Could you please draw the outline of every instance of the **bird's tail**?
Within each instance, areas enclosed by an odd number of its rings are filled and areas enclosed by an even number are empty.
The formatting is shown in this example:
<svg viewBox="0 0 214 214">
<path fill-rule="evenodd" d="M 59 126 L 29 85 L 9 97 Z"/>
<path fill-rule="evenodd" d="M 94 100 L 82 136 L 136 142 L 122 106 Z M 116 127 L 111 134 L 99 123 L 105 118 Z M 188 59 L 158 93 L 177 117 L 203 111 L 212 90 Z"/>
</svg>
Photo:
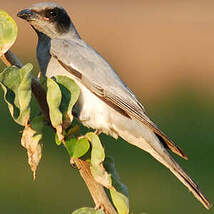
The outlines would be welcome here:
<svg viewBox="0 0 214 214">
<path fill-rule="evenodd" d="M 121 131 L 121 129 L 116 130 L 120 136 L 128 142 L 148 152 L 149 153 L 156 159 L 164 165 L 183 183 L 193 194 L 204 206 L 206 209 L 210 209 L 212 205 L 209 201 L 201 191 L 196 183 L 190 178 L 173 158 L 152 131 L 146 127 L 138 127 L 140 126 L 136 127 L 135 131 L 126 131 Z M 141 129 L 141 135 L 139 132 Z M 142 134 L 142 130 L 143 132 L 143 137 Z M 125 127 L 123 128 L 127 128 L 129 127 Z"/>
<path fill-rule="evenodd" d="M 170 156 L 169 155 L 170 162 L 163 164 L 168 168 L 169 168 L 172 173 L 188 188 L 199 201 L 203 204 L 206 209 L 210 209 L 212 205 L 206 197 L 201 191 L 198 185 L 192 180 L 190 176 L 185 173 L 184 171 L 174 159 Z"/>
</svg>

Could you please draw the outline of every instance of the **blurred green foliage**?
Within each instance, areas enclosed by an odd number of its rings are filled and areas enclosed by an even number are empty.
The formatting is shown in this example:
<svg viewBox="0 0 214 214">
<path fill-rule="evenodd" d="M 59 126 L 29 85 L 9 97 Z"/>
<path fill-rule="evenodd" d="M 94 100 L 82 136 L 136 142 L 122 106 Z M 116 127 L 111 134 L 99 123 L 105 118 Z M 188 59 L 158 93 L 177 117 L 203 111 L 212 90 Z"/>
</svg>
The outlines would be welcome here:
<svg viewBox="0 0 214 214">
<path fill-rule="evenodd" d="M 38 171 L 37 180 L 33 182 L 30 170 L 27 163 L 27 156 L 25 151 L 20 144 L 21 135 L 19 132 L 22 128 L 13 122 L 6 105 L 2 99 L 3 93 L 1 89 L 0 96 L 1 101 L 0 106 L 0 161 L 1 165 L 0 180 L 0 188 L 1 192 L 0 197 L 1 213 L 8 214 L 57 214 L 70 213 L 77 208 L 85 206 L 93 206 L 92 200 L 84 183 L 80 177 L 77 169 L 73 169 L 70 165 L 69 161 L 69 157 L 63 147 L 59 147 L 55 144 L 55 140 L 51 130 L 46 128 L 44 139 L 43 152 L 43 156 Z M 202 92 L 198 93 L 189 87 L 185 87 L 178 85 L 175 90 L 149 103 L 143 103 L 149 114 L 162 130 L 176 142 L 186 153 L 190 160 L 186 161 L 176 157 L 179 162 L 201 187 L 211 201 L 214 201 L 213 169 L 214 133 L 214 100 L 212 96 Z M 144 212 L 150 214 L 154 213 L 163 214 L 191 213 L 198 214 L 208 213 L 202 206 L 174 176 L 164 167 L 156 161 L 149 155 L 125 142 L 121 139 L 117 142 L 110 137 L 103 135 L 101 137 L 109 154 L 114 158 L 117 170 L 119 172 L 121 181 L 127 185 L 129 189 L 130 201 L 130 210 L 136 214 Z"/>
</svg>

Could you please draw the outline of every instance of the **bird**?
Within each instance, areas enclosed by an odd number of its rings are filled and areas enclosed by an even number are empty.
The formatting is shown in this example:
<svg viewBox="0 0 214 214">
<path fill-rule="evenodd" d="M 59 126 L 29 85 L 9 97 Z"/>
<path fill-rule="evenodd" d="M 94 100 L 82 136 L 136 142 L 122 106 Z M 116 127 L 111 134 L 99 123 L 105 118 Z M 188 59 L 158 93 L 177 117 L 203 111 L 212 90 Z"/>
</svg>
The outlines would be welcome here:
<svg viewBox="0 0 214 214">
<path fill-rule="evenodd" d="M 75 115 L 82 124 L 93 129 L 116 138 L 120 137 L 129 143 L 147 152 L 171 171 L 193 194 L 208 210 L 211 206 L 211 203 L 201 191 L 198 186 L 184 170 L 180 166 L 171 155 L 168 151 L 171 151 L 187 160 L 185 153 L 168 138 L 147 115 L 143 106 L 134 94 L 120 78 L 107 61 L 95 50 L 91 47 L 81 38 L 74 25 L 70 17 L 64 8 L 55 3 L 49 2 L 42 2 L 35 4 L 28 8 L 23 9 L 18 12 L 17 16 L 27 21 L 32 27 L 38 35 L 37 54 L 37 59 L 40 67 L 41 73 L 49 78 L 58 75 L 63 75 L 72 78 L 80 88 L 80 95 L 75 108 Z"/>
</svg>

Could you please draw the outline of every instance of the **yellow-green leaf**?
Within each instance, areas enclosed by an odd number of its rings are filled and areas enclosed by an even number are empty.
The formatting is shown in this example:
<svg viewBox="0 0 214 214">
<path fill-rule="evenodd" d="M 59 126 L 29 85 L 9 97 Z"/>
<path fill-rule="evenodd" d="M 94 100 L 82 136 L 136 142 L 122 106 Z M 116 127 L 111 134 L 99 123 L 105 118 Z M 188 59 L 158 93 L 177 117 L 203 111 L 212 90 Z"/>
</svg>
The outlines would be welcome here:
<svg viewBox="0 0 214 214">
<path fill-rule="evenodd" d="M 80 93 L 80 90 L 78 86 L 71 78 L 64 76 L 63 76 L 57 75 L 59 76 L 55 76 L 55 79 L 60 88 L 62 95 L 62 99 L 60 107 L 61 112 L 65 115 L 65 120 L 68 115 L 69 117 L 71 122 L 72 120 L 72 109 L 74 105 L 77 101 Z"/>
<path fill-rule="evenodd" d="M 59 138 L 57 132 L 55 135 L 55 141 L 58 146 L 60 146 L 62 143 Z"/>
<path fill-rule="evenodd" d="M 12 46 L 16 39 L 17 35 L 17 26 L 14 20 L 4 11 L 0 9 L 0 56 L 7 52 L 10 47 Z"/>
<path fill-rule="evenodd" d="M 118 212 L 118 214 L 128 214 L 129 212 L 129 201 L 127 197 L 121 193 L 115 190 L 116 189 L 112 187 L 111 189 L 110 187 L 110 192 L 114 206 L 115 206 Z"/>
<path fill-rule="evenodd" d="M 127 214 L 129 211 L 129 207 L 128 192 L 128 188 L 122 183 L 121 182 L 118 174 L 116 171 L 115 165 L 114 164 L 113 159 L 108 157 L 109 158 L 106 158 L 104 162 L 104 166 L 106 170 L 109 174 L 111 174 L 112 183 L 112 187 L 110 189 L 109 188 L 112 201 L 119 214 Z"/>
<path fill-rule="evenodd" d="M 90 132 L 86 134 L 86 136 L 89 140 L 90 141 L 92 146 L 91 155 L 91 167 L 90 165 L 91 172 L 96 181 L 101 184 L 107 188 L 110 188 L 112 185 L 111 179 L 111 175 L 107 173 L 107 172 L 103 166 L 103 162 L 105 158 L 105 154 L 104 149 L 100 141 L 98 136 L 94 133 L 92 132 Z"/>
<path fill-rule="evenodd" d="M 93 208 L 84 207 L 82 208 L 81 208 L 72 212 L 72 214 L 104 214 L 104 211 L 100 210 L 97 210 Z"/>
<path fill-rule="evenodd" d="M 17 123 L 23 126 L 25 126 L 29 120 L 30 114 L 31 91 L 31 85 L 32 73 L 31 71 L 33 67 L 31 64 L 27 64 L 21 68 L 20 69 L 14 66 L 7 68 L 1 73 L 0 74 L 0 84 L 4 92 L 4 99 L 7 104 L 12 117 Z"/>
<path fill-rule="evenodd" d="M 86 138 L 82 138 L 78 140 L 75 138 L 70 138 L 70 139 L 65 141 L 65 146 L 70 156 L 71 157 L 73 158 L 77 158 L 81 157 L 85 154 L 86 154 L 90 147 L 90 145 L 87 139 Z"/>
<path fill-rule="evenodd" d="M 56 76 L 51 79 L 47 77 L 47 103 L 48 101 L 50 119 L 53 127 L 55 127 L 57 132 L 59 142 L 60 141 L 64 140 L 63 132 L 71 123 L 73 119 L 72 114 L 72 108 L 73 106 L 76 102 L 78 98 L 80 93 L 80 89 L 79 88 L 73 80 L 68 77 L 64 76 Z"/>
<path fill-rule="evenodd" d="M 60 88 L 56 82 L 53 79 L 47 78 L 47 101 L 49 108 L 49 113 L 51 122 L 53 127 L 57 128 L 58 126 L 62 125 L 62 114 L 59 108 L 61 103 L 62 98 L 62 94 Z"/>
</svg>

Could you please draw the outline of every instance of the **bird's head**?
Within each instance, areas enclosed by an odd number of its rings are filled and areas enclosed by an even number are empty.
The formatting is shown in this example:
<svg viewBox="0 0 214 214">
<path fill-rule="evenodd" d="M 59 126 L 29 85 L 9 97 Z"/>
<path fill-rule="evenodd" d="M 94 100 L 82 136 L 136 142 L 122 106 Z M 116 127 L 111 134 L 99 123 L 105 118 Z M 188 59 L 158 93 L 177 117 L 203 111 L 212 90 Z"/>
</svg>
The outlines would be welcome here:
<svg viewBox="0 0 214 214">
<path fill-rule="evenodd" d="M 18 12 L 17 16 L 29 22 L 32 27 L 38 32 L 40 32 L 46 35 L 51 38 L 54 38 L 61 35 L 66 33 L 73 29 L 72 28 L 72 27 L 75 29 L 67 13 L 62 7 L 57 5 L 58 4 L 47 2 L 41 2 L 43 3 L 38 3 L 33 5 L 30 8 L 22 10 Z"/>
</svg>

